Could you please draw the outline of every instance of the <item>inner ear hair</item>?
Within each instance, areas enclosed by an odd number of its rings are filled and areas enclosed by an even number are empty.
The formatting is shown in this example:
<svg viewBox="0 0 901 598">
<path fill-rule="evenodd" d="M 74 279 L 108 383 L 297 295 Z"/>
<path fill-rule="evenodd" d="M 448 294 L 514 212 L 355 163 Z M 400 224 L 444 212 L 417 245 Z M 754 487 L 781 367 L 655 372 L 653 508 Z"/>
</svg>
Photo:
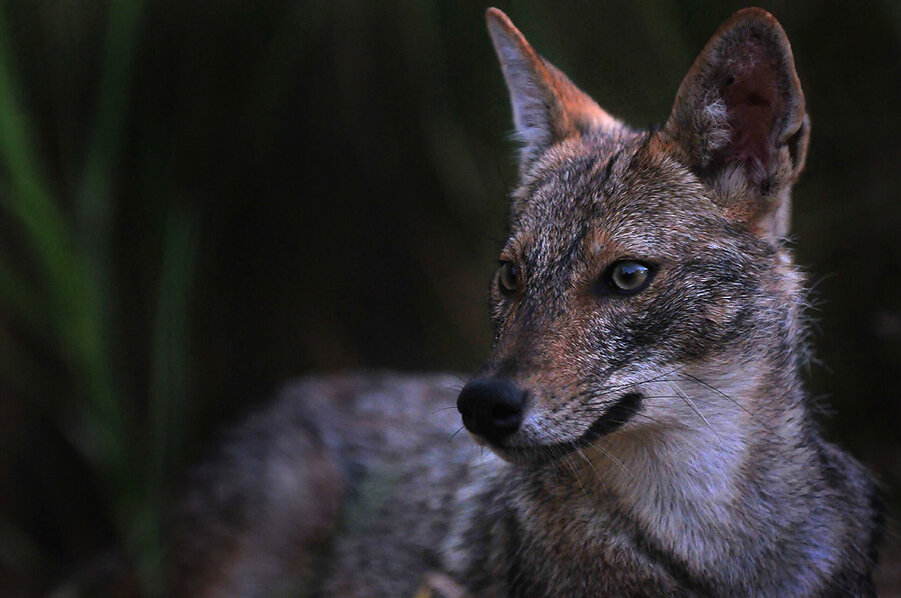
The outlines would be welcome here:
<svg viewBox="0 0 901 598">
<path fill-rule="evenodd" d="M 803 93 L 795 70 L 792 51 L 784 31 L 775 18 L 761 9 L 754 8 L 741 10 L 720 27 L 695 61 L 679 89 L 671 116 L 663 130 L 680 148 L 688 165 L 717 192 L 731 198 L 752 195 L 758 198 L 772 196 L 775 201 L 739 206 L 739 211 L 751 217 L 779 210 L 778 198 L 796 179 L 804 164 L 809 130 Z"/>
</svg>

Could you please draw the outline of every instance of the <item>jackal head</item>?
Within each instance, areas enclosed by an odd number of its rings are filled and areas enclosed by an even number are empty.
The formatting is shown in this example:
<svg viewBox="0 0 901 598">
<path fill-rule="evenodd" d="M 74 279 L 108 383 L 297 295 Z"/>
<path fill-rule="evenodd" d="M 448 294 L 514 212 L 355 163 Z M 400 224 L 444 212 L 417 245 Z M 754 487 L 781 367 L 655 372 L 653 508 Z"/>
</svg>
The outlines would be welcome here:
<svg viewBox="0 0 901 598">
<path fill-rule="evenodd" d="M 796 378 L 776 380 L 768 372 L 795 370 L 803 342 L 800 323 L 801 282 L 783 242 L 789 226 L 789 190 L 803 168 L 810 129 L 788 39 L 778 22 L 762 9 L 742 9 L 721 26 L 696 59 L 679 88 L 669 119 L 658 131 L 635 131 L 608 114 L 550 63 L 539 56 L 501 10 L 488 9 L 487 23 L 511 96 L 516 131 L 521 140 L 520 185 L 513 195 L 510 229 L 491 288 L 492 320 L 497 335 L 489 360 L 459 395 L 458 406 L 467 429 L 507 460 L 531 462 L 545 460 L 593 443 L 602 435 L 733 422 L 757 407 L 745 404 L 747 395 L 773 393 Z"/>
</svg>

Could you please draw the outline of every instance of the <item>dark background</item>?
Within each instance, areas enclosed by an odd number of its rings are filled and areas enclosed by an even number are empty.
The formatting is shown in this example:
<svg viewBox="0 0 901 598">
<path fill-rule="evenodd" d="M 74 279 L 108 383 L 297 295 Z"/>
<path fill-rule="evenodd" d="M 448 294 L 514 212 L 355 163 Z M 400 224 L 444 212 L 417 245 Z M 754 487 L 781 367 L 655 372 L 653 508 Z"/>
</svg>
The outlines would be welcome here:
<svg viewBox="0 0 901 598">
<path fill-rule="evenodd" d="M 485 291 L 502 240 L 508 191 L 516 181 L 508 98 L 483 23 L 484 2 L 155 0 L 0 0 L 0 595 L 30 595 L 58 588 L 87 593 L 99 591 L 159 593 L 165 572 L 165 508 L 186 465 L 207 451 L 219 429 L 259 405 L 287 379 L 304 373 L 360 368 L 471 371 L 490 347 Z M 763 2 L 789 32 L 813 124 L 808 169 L 795 191 L 796 256 L 814 287 L 812 315 L 818 361 L 810 366 L 809 387 L 833 415 L 823 418 L 831 436 L 878 472 L 894 509 L 901 489 L 901 203 L 901 2 Z M 642 0 L 631 2 L 524 2 L 500 4 L 538 49 L 611 112 L 636 127 L 663 121 L 687 66 L 719 24 L 744 2 Z"/>
</svg>

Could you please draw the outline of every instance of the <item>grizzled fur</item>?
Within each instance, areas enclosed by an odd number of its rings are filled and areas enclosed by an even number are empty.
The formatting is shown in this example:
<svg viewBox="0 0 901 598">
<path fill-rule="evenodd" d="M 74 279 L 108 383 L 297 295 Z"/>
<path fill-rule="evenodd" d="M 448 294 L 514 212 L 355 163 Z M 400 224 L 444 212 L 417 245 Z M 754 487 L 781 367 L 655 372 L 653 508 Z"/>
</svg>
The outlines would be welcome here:
<svg viewBox="0 0 901 598">
<path fill-rule="evenodd" d="M 288 388 L 277 404 L 234 431 L 219 455 L 197 469 L 180 509 L 174 552 L 181 595 L 259 595 L 287 587 L 292 577 L 308 594 L 346 596 L 870 596 L 881 521 L 875 484 L 860 463 L 821 437 L 799 378 L 806 356 L 803 279 L 783 242 L 789 223 L 791 187 L 803 167 L 810 128 L 788 41 L 776 20 L 760 9 L 741 10 L 714 35 L 685 77 L 668 122 L 657 132 L 633 131 L 606 113 L 533 50 L 503 13 L 491 8 L 487 21 L 512 98 L 514 121 L 523 143 L 520 187 L 514 192 L 510 234 L 499 258 L 516 272 L 514 289 L 497 276 L 491 290 L 496 339 L 491 354 L 475 380 L 505 380 L 528 395 L 520 425 L 503 440 L 457 434 L 456 378 L 376 374 L 306 380 Z M 606 272 L 623 259 L 648 265 L 651 282 L 635 295 L 616 293 Z"/>
</svg>

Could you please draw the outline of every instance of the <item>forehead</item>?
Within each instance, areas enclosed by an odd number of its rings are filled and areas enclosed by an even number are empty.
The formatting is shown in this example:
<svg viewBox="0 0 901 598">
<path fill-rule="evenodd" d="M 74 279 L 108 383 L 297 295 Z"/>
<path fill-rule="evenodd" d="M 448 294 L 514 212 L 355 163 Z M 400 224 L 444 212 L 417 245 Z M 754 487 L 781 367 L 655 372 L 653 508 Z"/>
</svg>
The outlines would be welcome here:
<svg viewBox="0 0 901 598">
<path fill-rule="evenodd" d="M 600 251 L 629 254 L 637 257 L 675 251 L 712 233 L 722 221 L 719 208 L 710 198 L 697 177 L 663 151 L 655 150 L 648 137 L 637 136 L 626 140 L 573 148 L 563 148 L 545 162 L 534 177 L 517 194 L 512 214 L 510 247 L 533 253 L 551 254 L 573 250 L 576 246 L 595 244 Z"/>
</svg>

